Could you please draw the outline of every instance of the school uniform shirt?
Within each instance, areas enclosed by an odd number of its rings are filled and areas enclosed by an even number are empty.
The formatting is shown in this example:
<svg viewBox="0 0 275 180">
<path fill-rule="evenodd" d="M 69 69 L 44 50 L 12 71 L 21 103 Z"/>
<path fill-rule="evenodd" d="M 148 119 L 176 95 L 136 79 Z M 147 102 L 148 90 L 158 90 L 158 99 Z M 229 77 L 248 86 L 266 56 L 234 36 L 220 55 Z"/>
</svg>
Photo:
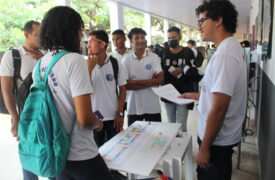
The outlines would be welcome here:
<svg viewBox="0 0 275 180">
<path fill-rule="evenodd" d="M 21 65 L 20 74 L 23 80 L 24 79 L 25 79 L 29 73 L 30 73 L 34 70 L 33 69 L 37 62 L 37 60 L 32 57 L 23 47 L 18 48 L 19 53 L 21 58 Z M 1 60 L 0 71 L 0 76 L 6 76 L 13 77 L 14 75 L 14 61 L 12 55 L 12 50 L 9 50 L 5 52 Z"/>
<path fill-rule="evenodd" d="M 156 54 L 149 52 L 145 51 L 143 57 L 139 60 L 136 56 L 134 52 L 129 53 L 128 55 L 123 58 L 122 63 L 128 80 L 141 80 L 152 79 L 153 74 L 163 72 L 160 63 L 160 58 Z M 132 115 L 153 114 L 160 113 L 161 111 L 159 97 L 155 94 L 151 88 L 145 88 L 147 89 L 135 90 L 129 90 L 129 96 L 127 106 L 127 111 L 128 115 Z"/>
<path fill-rule="evenodd" d="M 103 120 L 114 120 L 114 119 L 118 105 L 118 96 L 116 90 L 117 87 L 114 75 L 113 67 L 109 56 L 108 55 L 103 65 L 98 65 L 97 63 L 91 73 L 91 83 L 93 88 L 92 103 L 93 112 L 98 111 L 102 114 L 103 118 Z M 118 62 L 118 86 L 122 86 L 127 84 L 127 81 L 125 73 L 121 64 L 119 60 Z"/>
<path fill-rule="evenodd" d="M 123 55 L 121 54 L 116 50 L 115 50 L 112 52 L 108 54 L 113 57 L 119 61 L 121 63 L 124 56 L 125 56 L 131 52 L 132 52 L 132 50 L 127 48 L 125 53 Z M 127 101 L 129 97 L 129 92 L 127 89 L 126 94 L 125 102 L 127 102 Z"/>
<path fill-rule="evenodd" d="M 116 50 L 113 51 L 108 54 L 110 55 L 116 59 L 121 63 L 122 60 L 124 56 L 131 52 L 131 50 L 130 49 L 126 49 L 126 51 L 123 55 L 121 54 Z"/>
<path fill-rule="evenodd" d="M 75 108 L 73 98 L 79 96 L 83 95 L 92 94 L 93 91 L 91 86 L 87 63 L 81 55 L 77 53 L 69 53 L 60 58 L 53 68 L 49 74 L 48 79 L 48 84 L 52 93 L 52 96 L 61 119 L 63 126 L 68 134 L 69 134 L 73 126 L 73 130 L 71 138 L 71 145 L 68 160 L 77 161 L 90 159 L 96 157 L 98 154 L 98 149 L 93 136 L 93 131 L 80 126 L 75 118 Z M 53 53 L 49 52 L 42 58 L 41 63 L 40 70 L 42 78 L 46 69 L 53 57 Z"/>
<path fill-rule="evenodd" d="M 199 114 L 198 129 L 199 138 L 203 140 L 204 135 L 208 116 L 213 102 L 212 101 L 213 93 L 222 93 L 227 95 L 231 97 L 228 109 L 225 115 L 224 121 L 221 128 L 216 137 L 212 145 L 226 146 L 235 144 L 241 141 L 242 136 L 241 134 L 242 130 L 242 126 L 244 119 L 246 110 L 247 96 L 247 79 L 246 66 L 245 62 L 243 58 L 243 52 L 239 42 L 233 37 L 229 37 L 222 41 L 213 55 L 208 65 L 203 79 L 203 83 L 202 90 L 200 96 L 198 110 Z"/>
</svg>

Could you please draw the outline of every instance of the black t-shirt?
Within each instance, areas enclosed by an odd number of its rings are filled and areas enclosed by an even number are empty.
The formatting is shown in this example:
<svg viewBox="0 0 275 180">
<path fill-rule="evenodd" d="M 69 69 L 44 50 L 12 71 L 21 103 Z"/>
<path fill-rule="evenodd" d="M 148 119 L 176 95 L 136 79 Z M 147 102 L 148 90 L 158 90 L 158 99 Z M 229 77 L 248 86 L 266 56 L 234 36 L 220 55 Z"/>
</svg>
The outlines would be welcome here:
<svg viewBox="0 0 275 180">
<path fill-rule="evenodd" d="M 189 48 L 185 47 L 183 47 L 181 51 L 175 54 L 171 53 L 170 49 L 167 49 L 163 50 L 161 58 L 161 64 L 163 69 L 164 75 L 164 84 L 168 84 L 170 83 L 181 93 L 187 92 L 191 92 L 193 91 L 192 84 L 192 79 L 188 78 L 183 72 L 180 78 L 178 78 L 172 75 L 169 71 L 169 69 L 173 66 L 174 68 L 178 68 L 178 67 L 183 69 L 186 66 L 192 67 L 191 62 L 192 59 L 194 59 L 194 55 L 193 51 Z"/>
</svg>

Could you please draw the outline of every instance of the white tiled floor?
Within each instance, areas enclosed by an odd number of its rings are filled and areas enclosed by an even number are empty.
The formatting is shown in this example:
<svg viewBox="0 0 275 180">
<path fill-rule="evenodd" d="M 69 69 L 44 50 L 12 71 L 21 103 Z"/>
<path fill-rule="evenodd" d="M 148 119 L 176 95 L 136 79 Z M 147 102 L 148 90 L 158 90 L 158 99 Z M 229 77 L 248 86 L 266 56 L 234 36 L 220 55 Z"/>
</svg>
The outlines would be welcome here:
<svg viewBox="0 0 275 180">
<path fill-rule="evenodd" d="M 17 151 L 17 143 L 15 139 L 11 136 L 10 129 L 10 117 L 7 115 L 0 114 L 0 180 L 22 180 L 22 173 Z M 233 157 L 233 169 L 232 180 L 259 180 L 258 173 L 258 158 L 255 140 L 255 136 L 253 137 L 248 137 L 242 147 L 242 154 L 241 169 L 239 170 L 236 169 L 236 150 Z M 198 147 L 196 142 L 197 132 L 197 113 L 196 108 L 192 111 L 189 111 L 188 122 L 187 129 L 188 127 L 188 133 L 192 135 L 193 139 L 193 153 L 194 167 L 194 179 L 196 179 L 195 168 L 195 156 L 198 150 Z M 162 110 L 163 108 L 162 117 L 164 122 L 167 122 L 166 113 L 162 103 Z M 44 180 L 46 178 L 40 178 Z"/>
</svg>

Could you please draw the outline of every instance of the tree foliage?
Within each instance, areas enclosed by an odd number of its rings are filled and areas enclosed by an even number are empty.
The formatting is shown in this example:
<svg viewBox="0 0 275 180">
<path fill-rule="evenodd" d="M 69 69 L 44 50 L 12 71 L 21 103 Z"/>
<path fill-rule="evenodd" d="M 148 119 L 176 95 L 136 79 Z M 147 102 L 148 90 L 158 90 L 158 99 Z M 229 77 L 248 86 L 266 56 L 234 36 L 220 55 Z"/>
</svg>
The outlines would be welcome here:
<svg viewBox="0 0 275 180">
<path fill-rule="evenodd" d="M 124 25 L 125 23 L 124 28 L 125 32 L 129 32 L 132 28 L 136 27 L 140 27 L 140 28 L 144 27 L 144 15 L 141 13 L 125 7 L 124 10 Z"/>
<path fill-rule="evenodd" d="M 110 31 L 110 20 L 108 6 L 106 3 L 99 0 L 72 0 L 72 7 L 81 14 L 83 20 L 85 25 L 85 28 L 89 30 L 97 30 L 101 29 L 106 31 L 108 34 Z"/>
<path fill-rule="evenodd" d="M 23 27 L 26 22 L 32 20 L 41 21 L 45 12 L 50 8 L 55 5 L 55 0 L 38 0 L 34 1 L 26 0 L 1 0 L 0 3 L 0 52 L 4 52 L 11 47 L 18 47 L 24 43 L 24 36 L 22 30 Z"/>
</svg>

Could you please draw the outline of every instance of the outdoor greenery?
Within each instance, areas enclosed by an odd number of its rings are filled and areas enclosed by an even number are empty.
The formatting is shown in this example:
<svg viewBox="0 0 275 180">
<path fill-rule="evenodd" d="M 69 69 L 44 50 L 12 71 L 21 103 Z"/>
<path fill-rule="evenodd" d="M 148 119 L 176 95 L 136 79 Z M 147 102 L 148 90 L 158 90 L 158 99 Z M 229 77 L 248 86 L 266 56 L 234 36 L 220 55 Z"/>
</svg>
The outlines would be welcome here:
<svg viewBox="0 0 275 180">
<path fill-rule="evenodd" d="M 85 24 L 85 28 L 89 30 L 97 30 L 102 29 L 110 33 L 110 18 L 109 14 L 108 7 L 107 3 L 104 2 L 99 0 L 72 0 L 72 8 L 73 8 L 80 13 Z"/>
<path fill-rule="evenodd" d="M 144 15 L 141 13 L 128 8 L 124 8 L 124 28 L 125 32 L 127 32 L 128 33 L 131 29 L 135 27 L 139 27 L 143 28 L 144 26 Z"/>
<path fill-rule="evenodd" d="M 24 44 L 24 36 L 22 30 L 23 26 L 27 21 L 32 20 L 41 21 L 45 12 L 51 7 L 55 6 L 56 0 L 38 0 L 34 1 L 26 0 L 1 0 L 0 3 L 0 52 L 4 52 L 11 47 L 15 47 Z"/>
<path fill-rule="evenodd" d="M 22 30 L 25 23 L 30 20 L 35 20 L 41 22 L 45 13 L 51 8 L 57 5 L 57 0 L 0 0 L 0 54 L 5 51 L 11 47 L 18 47 L 24 43 L 24 36 Z M 108 8 L 109 8 L 107 3 L 103 1 L 99 0 L 71 0 L 71 4 L 74 9 L 80 13 L 82 17 L 85 24 L 85 29 L 92 30 L 103 29 L 110 33 L 110 18 Z M 141 13 L 131 9 L 124 7 L 124 29 L 127 34 L 131 28 L 136 27 L 144 27 L 144 15 Z M 164 40 L 163 36 L 164 34 L 163 30 L 164 24 L 162 18 L 152 17 L 152 27 L 157 34 L 153 34 L 152 39 L 152 43 L 155 44 L 157 43 L 162 44 Z M 186 43 L 186 36 L 187 30 L 185 26 L 181 26 L 183 39 L 181 43 Z M 192 38 L 198 33 L 192 30 L 191 30 Z M 173 22 L 169 22 L 169 27 L 177 25 Z"/>
</svg>

